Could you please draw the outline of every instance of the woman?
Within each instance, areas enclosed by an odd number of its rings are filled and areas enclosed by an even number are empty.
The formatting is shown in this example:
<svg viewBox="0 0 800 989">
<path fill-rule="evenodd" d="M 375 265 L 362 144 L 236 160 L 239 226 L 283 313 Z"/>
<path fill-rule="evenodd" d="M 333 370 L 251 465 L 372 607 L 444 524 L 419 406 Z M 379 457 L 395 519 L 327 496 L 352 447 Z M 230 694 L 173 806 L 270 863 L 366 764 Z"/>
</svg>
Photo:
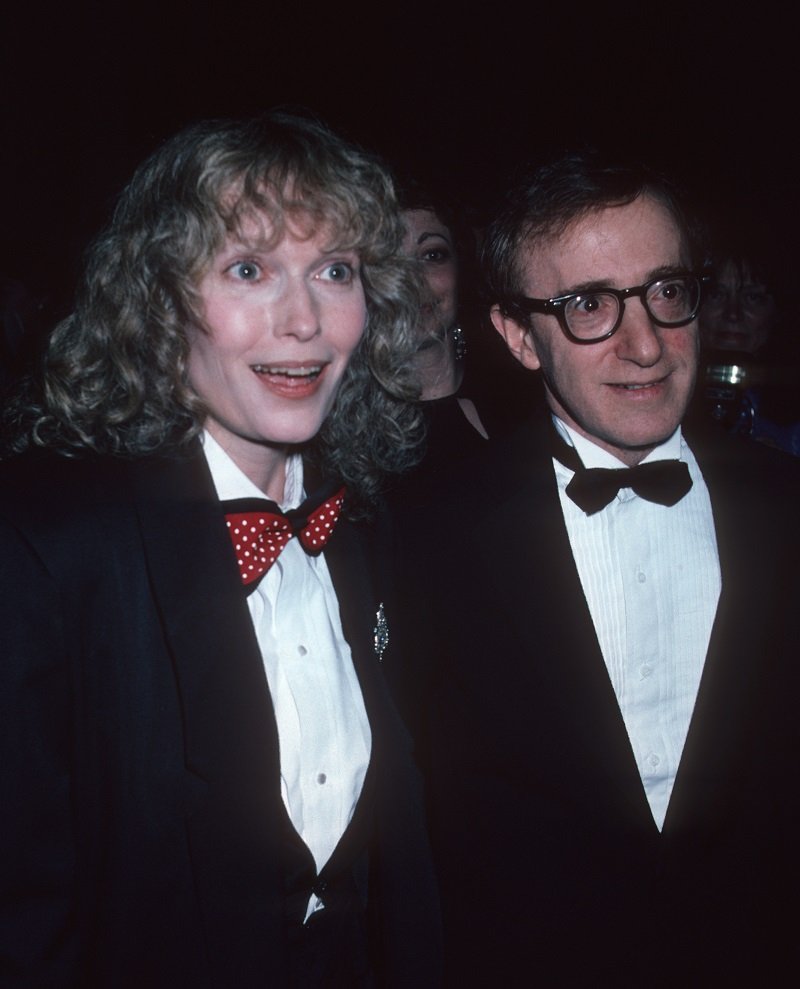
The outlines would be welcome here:
<svg viewBox="0 0 800 989">
<path fill-rule="evenodd" d="M 422 400 L 426 401 L 448 396 L 457 392 L 464 378 L 464 359 L 467 348 L 464 333 L 458 319 L 458 289 L 459 255 L 454 234 L 432 205 L 422 205 L 428 200 L 423 197 L 402 210 L 405 232 L 402 248 L 405 255 L 418 263 L 428 292 L 428 297 L 423 304 L 419 327 L 419 341 L 415 364 L 420 379 Z"/>
<path fill-rule="evenodd" d="M 755 270 L 751 259 L 745 256 L 729 256 L 718 261 L 711 283 L 704 296 L 700 325 L 701 343 L 706 350 L 724 350 L 753 355 L 761 351 L 769 341 L 778 323 L 777 304 L 765 278 Z"/>
<path fill-rule="evenodd" d="M 378 664 L 387 643 L 379 574 L 362 530 L 346 518 L 367 513 L 383 474 L 411 462 L 420 430 L 404 372 L 418 303 L 410 271 L 395 254 L 402 233 L 390 179 L 372 159 L 310 120 L 275 113 L 255 121 L 198 123 L 166 143 L 135 173 L 107 231 L 92 248 L 77 309 L 52 335 L 40 385 L 16 402 L 12 448 L 28 452 L 3 464 L 0 500 L 3 771 L 1 796 L 6 849 L 1 955 L 20 984 L 66 986 L 324 986 L 425 985 L 436 983 L 437 917 L 414 775 L 402 730 L 384 691 Z"/>
<path fill-rule="evenodd" d="M 476 309 L 467 299 L 468 287 L 476 284 L 471 262 L 474 258 L 474 239 L 471 231 L 445 203 L 416 179 L 406 179 L 400 186 L 401 213 L 405 229 L 402 252 L 418 266 L 426 291 L 417 325 L 417 347 L 413 362 L 426 419 L 428 437 L 426 455 L 420 469 L 426 472 L 448 469 L 453 460 L 469 455 L 481 447 L 489 434 L 475 398 L 484 395 L 480 388 L 482 367 L 475 374 L 475 360 L 466 361 L 468 344 L 474 355 L 477 333 L 465 332 L 464 327 L 474 321 Z"/>
<path fill-rule="evenodd" d="M 795 455 L 800 455 L 800 407 L 798 403 L 798 354 L 794 335 L 786 324 L 780 262 L 774 248 L 768 251 L 744 223 L 736 234 L 720 240 L 715 253 L 709 286 L 705 292 L 699 322 L 705 380 L 699 394 L 705 410 L 730 431 L 747 436 Z"/>
</svg>

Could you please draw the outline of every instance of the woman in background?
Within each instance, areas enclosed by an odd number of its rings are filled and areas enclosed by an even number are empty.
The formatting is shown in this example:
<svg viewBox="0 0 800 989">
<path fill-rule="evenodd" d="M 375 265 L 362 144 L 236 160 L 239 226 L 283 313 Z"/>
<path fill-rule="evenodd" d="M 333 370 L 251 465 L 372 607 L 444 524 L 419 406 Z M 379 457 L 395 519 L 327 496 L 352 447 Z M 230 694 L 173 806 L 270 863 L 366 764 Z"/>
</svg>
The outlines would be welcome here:
<svg viewBox="0 0 800 989">
<path fill-rule="evenodd" d="M 800 358 L 794 328 L 787 325 L 788 307 L 781 273 L 787 262 L 778 243 L 766 242 L 758 228 L 733 211 L 722 233 L 718 228 L 713 246 L 711 277 L 704 294 L 699 320 L 704 380 L 699 391 L 702 402 L 711 415 L 730 431 L 741 434 L 800 456 Z"/>
<path fill-rule="evenodd" d="M 488 437 L 488 431 L 476 401 L 478 376 L 475 365 L 477 326 L 477 310 L 471 303 L 470 287 L 474 289 L 474 234 L 454 209 L 419 181 L 408 179 L 399 183 L 399 195 L 405 232 L 402 245 L 403 254 L 417 264 L 426 290 L 417 324 L 417 347 L 413 362 L 427 425 L 427 451 L 420 469 L 439 470 L 455 458 L 466 456 L 482 445 Z"/>
<path fill-rule="evenodd" d="M 401 190 L 413 204 L 401 210 L 405 231 L 402 248 L 406 256 L 419 263 L 421 273 L 429 294 L 423 303 L 418 330 L 419 340 L 415 363 L 421 384 L 421 399 L 427 401 L 449 396 L 457 392 L 463 382 L 467 344 L 464 331 L 459 322 L 459 269 L 466 251 L 463 241 L 457 247 L 453 221 L 448 225 L 442 218 L 442 209 L 434 207 L 433 200 L 417 190 L 417 200 L 411 198 L 411 189 Z"/>
<path fill-rule="evenodd" d="M 518 368 L 487 323 L 480 299 L 480 280 L 476 258 L 481 229 L 469 220 L 470 209 L 459 206 L 435 187 L 414 176 L 399 179 L 398 186 L 405 231 L 402 252 L 419 266 L 427 292 L 418 321 L 418 345 L 413 364 L 417 376 L 428 427 L 428 447 L 421 469 L 440 469 L 453 459 L 464 457 L 481 448 L 488 437 L 504 430 L 529 403 L 529 383 L 520 374 Z"/>
</svg>

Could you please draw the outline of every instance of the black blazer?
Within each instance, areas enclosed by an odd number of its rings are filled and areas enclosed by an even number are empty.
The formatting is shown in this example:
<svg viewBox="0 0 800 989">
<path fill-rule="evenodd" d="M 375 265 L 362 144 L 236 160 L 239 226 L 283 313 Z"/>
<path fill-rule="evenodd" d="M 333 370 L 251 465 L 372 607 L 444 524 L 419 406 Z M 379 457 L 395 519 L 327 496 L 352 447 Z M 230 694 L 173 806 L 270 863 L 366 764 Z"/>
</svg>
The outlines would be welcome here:
<svg viewBox="0 0 800 989">
<path fill-rule="evenodd" d="M 800 797 L 793 766 L 800 749 L 800 671 L 796 614 L 800 599 L 800 463 L 764 448 L 720 434 L 690 439 L 708 484 L 719 544 L 723 589 L 692 721 L 662 834 L 654 824 L 571 553 L 550 458 L 549 419 L 542 411 L 504 439 L 489 441 L 487 453 L 432 484 L 410 485 L 394 503 L 399 551 L 397 652 L 386 668 L 416 738 L 427 782 L 431 827 L 444 907 L 447 985 L 505 986 L 522 972 L 531 984 L 597 986 L 763 984 L 799 960 L 793 903 L 800 878 Z"/>
<path fill-rule="evenodd" d="M 287 854 L 288 819 L 280 797 L 278 737 L 263 666 L 218 501 L 203 456 L 196 447 L 184 460 L 74 461 L 47 457 L 4 464 L 0 470 L 0 653 L 2 657 L 0 798 L 3 857 L 0 916 L 0 986 L 242 987 L 289 984 L 286 938 L 287 887 L 292 881 L 306 898 L 301 872 L 312 872 L 308 850 Z M 350 827 L 320 876 L 320 889 L 331 887 L 368 853 L 364 890 L 379 985 L 437 985 L 437 909 L 416 778 L 406 733 L 387 695 L 372 640 L 380 594 L 365 532 L 343 520 L 326 552 L 372 729 L 372 757 L 364 792 Z"/>
</svg>

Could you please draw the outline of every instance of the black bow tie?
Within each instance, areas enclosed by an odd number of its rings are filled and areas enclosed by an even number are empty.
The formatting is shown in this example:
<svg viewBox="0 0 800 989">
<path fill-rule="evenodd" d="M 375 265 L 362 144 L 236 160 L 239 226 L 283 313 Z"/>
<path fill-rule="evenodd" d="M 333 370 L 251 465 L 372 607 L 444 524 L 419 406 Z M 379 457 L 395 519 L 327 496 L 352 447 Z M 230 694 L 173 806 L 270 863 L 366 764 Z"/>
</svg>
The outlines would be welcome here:
<svg viewBox="0 0 800 989">
<path fill-rule="evenodd" d="M 252 498 L 235 499 L 222 502 L 230 537 L 236 553 L 242 582 L 249 594 L 277 558 L 290 539 L 296 536 L 309 555 L 318 555 L 324 548 L 338 519 L 345 496 L 345 488 L 330 483 L 310 496 L 297 508 L 284 513 L 275 502 L 266 499 Z"/>
<path fill-rule="evenodd" d="M 687 465 L 679 460 L 656 461 L 627 468 L 584 468 L 576 450 L 567 444 L 555 429 L 556 434 L 554 456 L 565 466 L 575 472 L 566 489 L 567 495 L 588 515 L 594 514 L 608 505 L 622 488 L 631 488 L 639 497 L 666 506 L 673 506 L 686 495 L 692 486 L 692 482 Z"/>
</svg>

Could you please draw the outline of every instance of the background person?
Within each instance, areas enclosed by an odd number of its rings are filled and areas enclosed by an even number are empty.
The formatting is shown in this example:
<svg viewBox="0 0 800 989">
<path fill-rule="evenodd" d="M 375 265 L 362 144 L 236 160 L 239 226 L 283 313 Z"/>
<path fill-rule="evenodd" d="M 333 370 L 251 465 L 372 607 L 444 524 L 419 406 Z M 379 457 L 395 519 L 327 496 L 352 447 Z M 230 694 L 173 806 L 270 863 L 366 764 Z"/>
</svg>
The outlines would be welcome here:
<svg viewBox="0 0 800 989">
<path fill-rule="evenodd" d="M 481 316 L 476 250 L 480 232 L 470 221 L 468 212 L 449 200 L 434 184 L 407 174 L 399 179 L 399 196 L 405 232 L 402 248 L 405 256 L 418 264 L 428 294 L 423 303 L 418 329 L 419 345 L 413 362 L 427 424 L 427 450 L 419 470 L 444 472 L 453 459 L 461 459 L 480 449 L 491 432 L 501 431 L 514 417 L 522 397 L 513 370 L 505 387 L 497 385 L 510 360 Z"/>
<path fill-rule="evenodd" d="M 399 189 L 404 230 L 402 249 L 405 256 L 417 262 L 428 293 L 423 302 L 418 330 L 419 343 L 414 365 L 420 378 L 422 400 L 427 401 L 456 394 L 464 380 L 465 358 L 469 348 L 459 318 L 459 270 L 468 266 L 468 241 L 464 235 L 459 236 L 455 220 L 447 218 L 447 211 L 435 203 L 435 197 L 417 184 L 407 185 Z"/>
<path fill-rule="evenodd" d="M 787 315 L 791 310 L 788 302 L 786 264 L 780 249 L 761 229 L 761 224 L 745 217 L 741 211 L 731 213 L 726 224 L 715 224 L 711 276 L 700 311 L 701 381 L 697 396 L 704 410 L 730 430 L 796 455 L 800 454 L 800 351 Z"/>
<path fill-rule="evenodd" d="M 470 378 L 466 374 L 470 341 L 474 342 L 470 326 L 474 311 L 467 301 L 468 287 L 475 271 L 475 240 L 471 229 L 450 206 L 418 180 L 404 179 L 399 186 L 401 213 L 405 231 L 402 246 L 404 255 L 417 263 L 427 292 L 423 302 L 418 328 L 418 345 L 413 364 L 428 420 L 428 463 L 453 455 L 461 456 L 487 438 L 486 428 L 470 392 Z"/>
</svg>

